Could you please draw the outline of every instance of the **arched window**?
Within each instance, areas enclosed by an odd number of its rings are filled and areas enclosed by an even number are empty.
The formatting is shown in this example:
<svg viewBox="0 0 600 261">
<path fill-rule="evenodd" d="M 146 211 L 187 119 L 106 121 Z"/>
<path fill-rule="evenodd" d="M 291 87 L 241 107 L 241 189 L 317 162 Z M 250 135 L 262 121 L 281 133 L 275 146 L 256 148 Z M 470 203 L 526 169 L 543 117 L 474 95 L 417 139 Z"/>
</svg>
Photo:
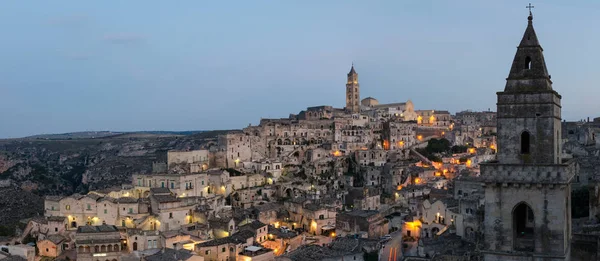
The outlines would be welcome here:
<svg viewBox="0 0 600 261">
<path fill-rule="evenodd" d="M 525 68 L 523 69 L 531 69 L 531 59 L 528 55 L 525 60 Z"/>
<path fill-rule="evenodd" d="M 529 154 L 530 152 L 530 136 L 529 132 L 525 131 L 521 134 L 521 154 Z"/>
<path fill-rule="evenodd" d="M 534 251 L 535 247 L 535 237 L 534 233 L 535 226 L 535 222 L 533 210 L 525 203 L 521 202 L 514 208 L 513 213 L 513 229 L 514 249 L 521 251 Z"/>
</svg>

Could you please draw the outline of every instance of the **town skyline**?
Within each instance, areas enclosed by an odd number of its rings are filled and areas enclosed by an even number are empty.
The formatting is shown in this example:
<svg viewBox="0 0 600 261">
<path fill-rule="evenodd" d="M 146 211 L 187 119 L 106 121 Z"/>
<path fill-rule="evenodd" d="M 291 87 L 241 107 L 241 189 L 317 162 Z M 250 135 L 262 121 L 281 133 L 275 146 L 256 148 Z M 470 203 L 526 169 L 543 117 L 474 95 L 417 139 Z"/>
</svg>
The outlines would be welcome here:
<svg viewBox="0 0 600 261">
<path fill-rule="evenodd" d="M 344 106 L 344 78 L 353 62 L 359 75 L 361 98 L 373 97 L 384 103 L 412 100 L 416 109 L 448 110 L 453 113 L 464 110 L 483 111 L 496 107 L 493 92 L 502 90 L 520 33 L 527 16 L 526 2 L 494 3 L 492 7 L 472 0 L 461 3 L 391 3 L 375 6 L 354 2 L 343 5 L 338 2 L 322 3 L 316 8 L 290 3 L 225 6 L 188 3 L 186 7 L 148 6 L 149 11 L 134 19 L 126 15 L 135 4 L 127 3 L 111 14 L 110 5 L 73 3 L 70 7 L 43 6 L 44 14 L 28 9 L 26 4 L 17 3 L 2 11 L 1 25 L 20 24 L 20 30 L 5 28 L 10 39 L 2 51 L 0 86 L 5 100 L 0 107 L 4 112 L 0 129 L 0 138 L 16 138 L 30 135 L 84 131 L 127 131 L 239 129 L 265 118 L 286 117 L 312 106 L 329 105 L 340 108 Z M 595 116 L 594 98 L 600 94 L 593 82 L 593 63 L 600 55 L 594 48 L 600 41 L 585 25 L 572 28 L 571 24 L 594 24 L 593 14 L 600 6 L 592 2 L 564 5 L 556 0 L 537 4 L 533 11 L 548 59 L 548 69 L 556 88 L 563 96 L 563 120 L 574 121 Z M 153 21 L 153 16 L 161 13 L 166 22 Z M 480 11 L 484 7 L 497 12 Z M 577 41 L 583 35 L 585 42 Z"/>
</svg>

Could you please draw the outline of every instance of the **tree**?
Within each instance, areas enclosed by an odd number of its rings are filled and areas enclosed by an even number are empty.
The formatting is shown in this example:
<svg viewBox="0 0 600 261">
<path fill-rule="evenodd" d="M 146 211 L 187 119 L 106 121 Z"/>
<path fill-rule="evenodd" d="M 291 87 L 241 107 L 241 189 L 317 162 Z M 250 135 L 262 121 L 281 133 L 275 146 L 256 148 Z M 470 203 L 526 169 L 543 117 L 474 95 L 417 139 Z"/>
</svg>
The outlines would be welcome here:
<svg viewBox="0 0 600 261">
<path fill-rule="evenodd" d="M 443 138 L 441 139 L 433 139 L 429 140 L 426 148 L 427 152 L 432 153 L 440 153 L 449 152 L 451 148 L 450 147 L 450 143 L 447 139 Z"/>
<path fill-rule="evenodd" d="M 466 146 L 459 145 L 455 145 L 454 147 L 453 145 L 451 149 L 452 153 L 466 153 L 468 149 L 468 147 Z"/>
</svg>

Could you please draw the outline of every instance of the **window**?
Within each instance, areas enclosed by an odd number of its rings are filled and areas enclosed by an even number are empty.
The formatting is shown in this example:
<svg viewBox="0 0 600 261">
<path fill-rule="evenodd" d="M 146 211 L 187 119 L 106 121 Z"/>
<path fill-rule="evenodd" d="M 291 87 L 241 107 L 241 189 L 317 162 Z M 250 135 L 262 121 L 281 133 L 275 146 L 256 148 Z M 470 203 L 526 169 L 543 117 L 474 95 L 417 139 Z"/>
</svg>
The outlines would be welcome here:
<svg viewBox="0 0 600 261">
<path fill-rule="evenodd" d="M 54 206 L 51 206 L 51 210 L 55 210 Z"/>
<path fill-rule="evenodd" d="M 205 255 L 209 255 L 210 254 L 210 250 L 206 250 L 205 253 Z"/>
<path fill-rule="evenodd" d="M 226 248 L 224 247 L 222 247 L 222 252 L 225 252 L 226 250 Z"/>
<path fill-rule="evenodd" d="M 531 69 L 531 59 L 528 55 L 525 60 L 525 65 L 524 69 Z"/>
<path fill-rule="evenodd" d="M 525 131 L 521 134 L 521 154 L 529 154 L 530 152 L 530 136 L 529 132 Z"/>
<path fill-rule="evenodd" d="M 164 188 L 164 182 L 161 182 L 161 187 Z"/>
<path fill-rule="evenodd" d="M 133 213 L 133 208 L 129 208 L 129 213 Z"/>
<path fill-rule="evenodd" d="M 58 228 L 56 226 L 55 228 L 55 232 L 58 232 Z"/>
<path fill-rule="evenodd" d="M 87 210 L 91 210 L 91 205 L 89 204 L 87 204 Z"/>
<path fill-rule="evenodd" d="M 66 210 L 70 210 L 70 205 L 66 205 L 65 208 Z"/>
<path fill-rule="evenodd" d="M 171 189 L 174 189 L 174 184 L 175 183 L 171 182 Z"/>
<path fill-rule="evenodd" d="M 172 219 L 173 217 L 173 213 L 169 213 L 169 218 Z"/>
<path fill-rule="evenodd" d="M 107 209 L 104 209 L 104 214 L 107 214 Z"/>
</svg>

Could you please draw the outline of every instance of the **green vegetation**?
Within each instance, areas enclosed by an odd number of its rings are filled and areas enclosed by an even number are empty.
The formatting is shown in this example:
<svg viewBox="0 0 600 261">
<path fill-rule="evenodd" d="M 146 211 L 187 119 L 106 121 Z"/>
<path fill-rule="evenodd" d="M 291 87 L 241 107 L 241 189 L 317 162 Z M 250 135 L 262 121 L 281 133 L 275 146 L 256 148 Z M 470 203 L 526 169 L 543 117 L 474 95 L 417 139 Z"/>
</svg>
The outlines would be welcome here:
<svg viewBox="0 0 600 261">
<path fill-rule="evenodd" d="M 447 139 L 443 138 L 441 139 L 433 139 L 429 140 L 426 148 L 424 149 L 429 153 L 442 153 L 449 152 L 451 148 L 450 143 Z"/>
<path fill-rule="evenodd" d="M 451 148 L 452 153 L 466 153 L 468 149 L 468 147 L 466 146 L 462 146 L 456 145 Z"/>
<path fill-rule="evenodd" d="M 9 237 L 14 236 L 14 229 L 13 229 L 8 226 L 6 226 L 0 225 L 0 236 L 7 236 Z"/>
</svg>

